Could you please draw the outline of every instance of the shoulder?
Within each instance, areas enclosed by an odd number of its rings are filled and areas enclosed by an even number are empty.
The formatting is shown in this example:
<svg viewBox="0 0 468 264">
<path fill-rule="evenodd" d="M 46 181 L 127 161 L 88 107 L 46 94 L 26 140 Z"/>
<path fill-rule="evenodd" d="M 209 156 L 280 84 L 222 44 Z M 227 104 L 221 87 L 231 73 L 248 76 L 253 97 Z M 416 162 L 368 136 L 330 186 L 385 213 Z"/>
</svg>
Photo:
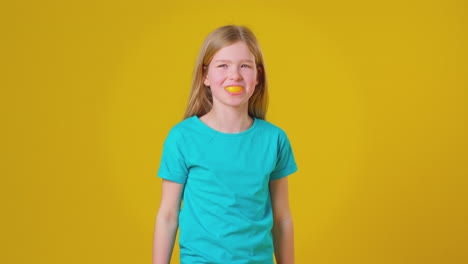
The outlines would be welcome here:
<svg viewBox="0 0 468 264">
<path fill-rule="evenodd" d="M 275 135 L 279 137 L 287 137 L 287 135 L 284 129 L 273 123 L 262 119 L 256 119 L 258 120 L 258 124 L 260 128 L 261 129 L 267 133 Z"/>
<path fill-rule="evenodd" d="M 271 122 L 264 120 L 260 120 L 259 118 L 259 125 L 261 132 L 263 140 L 269 141 L 271 145 L 275 143 L 279 150 L 286 150 L 290 148 L 291 144 L 290 139 L 286 131 L 281 127 Z"/>
<path fill-rule="evenodd" d="M 169 130 L 172 131 L 183 131 L 191 128 L 193 124 L 193 120 L 195 116 L 194 116 L 187 118 L 179 122 L 172 126 L 173 127 Z"/>
<path fill-rule="evenodd" d="M 193 117 L 189 117 L 175 124 L 171 127 L 167 133 L 166 142 L 183 140 L 182 139 L 182 135 L 185 135 L 193 126 Z"/>
</svg>

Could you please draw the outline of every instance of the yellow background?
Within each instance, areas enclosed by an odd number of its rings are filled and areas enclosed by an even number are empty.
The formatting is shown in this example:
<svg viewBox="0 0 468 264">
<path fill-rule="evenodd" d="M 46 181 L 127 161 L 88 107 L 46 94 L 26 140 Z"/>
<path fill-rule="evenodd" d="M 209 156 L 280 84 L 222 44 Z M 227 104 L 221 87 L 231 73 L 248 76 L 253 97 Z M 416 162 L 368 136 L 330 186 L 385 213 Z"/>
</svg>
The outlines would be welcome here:
<svg viewBox="0 0 468 264">
<path fill-rule="evenodd" d="M 264 51 L 270 84 L 270 105 L 267 120 L 285 129 L 291 141 L 299 169 L 290 179 L 291 204 L 295 223 L 296 263 L 344 264 L 447 263 L 468 263 L 468 197 L 467 6 L 465 1 L 448 0 L 428 1 L 222 1 L 45 1 L 2 2 L 0 9 L 1 45 L 1 190 L 2 210 L 0 263 L 151 263 L 153 229 L 160 198 L 160 179 L 156 177 L 164 139 L 169 129 L 181 120 L 188 98 L 192 70 L 198 50 L 205 36 L 213 29 L 231 23 L 249 26 L 256 34 Z M 176 244 L 172 263 L 178 263 L 178 248 Z"/>
</svg>

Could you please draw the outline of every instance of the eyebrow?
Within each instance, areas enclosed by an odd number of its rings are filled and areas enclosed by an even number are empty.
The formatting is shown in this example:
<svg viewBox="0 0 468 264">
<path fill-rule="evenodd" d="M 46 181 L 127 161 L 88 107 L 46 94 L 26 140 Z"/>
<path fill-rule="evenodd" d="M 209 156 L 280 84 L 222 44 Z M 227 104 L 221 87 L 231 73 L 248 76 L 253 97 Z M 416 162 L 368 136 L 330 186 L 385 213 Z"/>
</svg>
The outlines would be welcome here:
<svg viewBox="0 0 468 264">
<path fill-rule="evenodd" d="M 215 60 L 214 63 L 221 62 L 233 62 L 229 60 L 220 59 L 222 60 Z M 241 60 L 241 62 L 247 62 L 254 63 L 254 61 L 252 60 Z"/>
</svg>

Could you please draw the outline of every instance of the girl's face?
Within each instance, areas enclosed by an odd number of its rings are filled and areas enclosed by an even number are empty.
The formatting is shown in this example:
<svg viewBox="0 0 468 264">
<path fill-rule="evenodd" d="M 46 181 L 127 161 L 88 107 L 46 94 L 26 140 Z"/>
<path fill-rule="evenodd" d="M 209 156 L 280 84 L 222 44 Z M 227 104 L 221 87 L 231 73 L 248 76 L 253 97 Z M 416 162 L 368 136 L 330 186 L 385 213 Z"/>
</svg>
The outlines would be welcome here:
<svg viewBox="0 0 468 264">
<path fill-rule="evenodd" d="M 208 66 L 208 71 L 203 83 L 210 87 L 213 97 L 213 105 L 222 104 L 232 106 L 248 105 L 248 101 L 255 89 L 255 87 L 258 83 L 257 74 L 257 67 L 255 63 L 255 57 L 244 42 L 240 41 L 220 49 L 215 55 Z M 234 94 L 227 91 L 224 88 L 230 86 L 242 86 L 244 89 L 239 94 Z"/>
</svg>

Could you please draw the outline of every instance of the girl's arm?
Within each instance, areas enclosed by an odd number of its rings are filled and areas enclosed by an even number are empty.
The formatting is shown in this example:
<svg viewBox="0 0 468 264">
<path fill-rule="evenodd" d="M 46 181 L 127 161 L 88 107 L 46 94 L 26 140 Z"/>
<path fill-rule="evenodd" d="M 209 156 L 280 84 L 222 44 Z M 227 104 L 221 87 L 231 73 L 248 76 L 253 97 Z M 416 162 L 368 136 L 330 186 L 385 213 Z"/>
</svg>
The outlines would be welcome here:
<svg viewBox="0 0 468 264">
<path fill-rule="evenodd" d="M 153 244 L 153 264 L 169 264 L 174 246 L 174 243 L 178 227 L 178 218 L 180 207 L 181 196 L 184 185 L 163 179 L 162 186 L 162 196 L 156 220 Z"/>
<path fill-rule="evenodd" d="M 275 252 L 275 256 L 277 264 L 294 264 L 294 242 L 293 221 L 289 206 L 288 189 L 288 177 L 284 177 L 270 182 L 270 191 L 274 221 L 272 232 Z"/>
</svg>

